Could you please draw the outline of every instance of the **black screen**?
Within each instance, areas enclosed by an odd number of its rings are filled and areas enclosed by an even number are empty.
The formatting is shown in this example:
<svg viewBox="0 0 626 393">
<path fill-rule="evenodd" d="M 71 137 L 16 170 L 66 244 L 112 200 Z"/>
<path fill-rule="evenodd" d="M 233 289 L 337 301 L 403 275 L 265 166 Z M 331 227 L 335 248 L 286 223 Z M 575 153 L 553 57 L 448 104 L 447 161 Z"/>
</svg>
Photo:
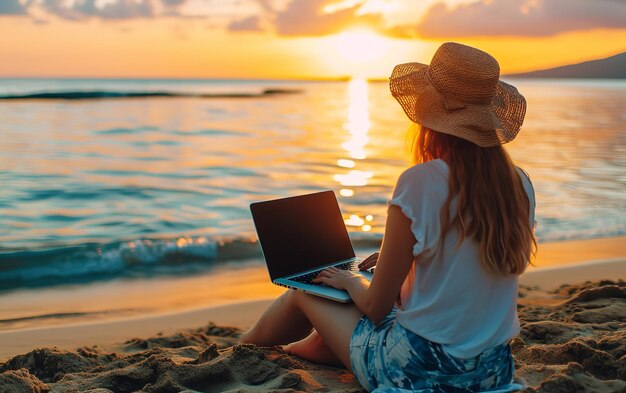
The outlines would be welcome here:
<svg viewBox="0 0 626 393">
<path fill-rule="evenodd" d="M 317 193 L 262 202 L 254 203 L 250 207 L 258 235 L 272 280 L 283 277 L 316 267 L 351 258 L 355 256 L 335 195 L 331 190 Z"/>
</svg>

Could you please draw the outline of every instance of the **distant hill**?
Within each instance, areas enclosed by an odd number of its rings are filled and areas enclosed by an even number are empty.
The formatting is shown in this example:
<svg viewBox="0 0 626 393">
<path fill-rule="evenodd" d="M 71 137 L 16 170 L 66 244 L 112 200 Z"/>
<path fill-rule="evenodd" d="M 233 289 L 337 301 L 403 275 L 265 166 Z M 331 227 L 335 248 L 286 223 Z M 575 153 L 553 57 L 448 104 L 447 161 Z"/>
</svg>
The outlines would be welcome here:
<svg viewBox="0 0 626 393">
<path fill-rule="evenodd" d="M 508 77 L 521 77 L 544 78 L 626 78 L 626 52 L 617 55 L 602 59 L 590 61 L 548 69 L 524 73 L 513 74 L 505 75 Z"/>
</svg>

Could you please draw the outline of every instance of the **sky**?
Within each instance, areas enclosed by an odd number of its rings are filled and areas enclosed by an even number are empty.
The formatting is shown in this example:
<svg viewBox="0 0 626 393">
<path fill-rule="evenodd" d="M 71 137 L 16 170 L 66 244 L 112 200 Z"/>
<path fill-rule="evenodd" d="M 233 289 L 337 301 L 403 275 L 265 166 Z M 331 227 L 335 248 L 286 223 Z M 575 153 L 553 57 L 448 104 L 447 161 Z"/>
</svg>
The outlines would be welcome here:
<svg viewBox="0 0 626 393">
<path fill-rule="evenodd" d="M 414 61 L 428 63 L 438 46 L 443 42 L 456 41 L 485 50 L 498 60 L 503 74 L 541 69 L 605 57 L 626 51 L 626 0 L 0 0 L 0 77 L 119 77 L 224 78 L 322 78 L 353 77 L 386 78 L 395 64 Z"/>
</svg>

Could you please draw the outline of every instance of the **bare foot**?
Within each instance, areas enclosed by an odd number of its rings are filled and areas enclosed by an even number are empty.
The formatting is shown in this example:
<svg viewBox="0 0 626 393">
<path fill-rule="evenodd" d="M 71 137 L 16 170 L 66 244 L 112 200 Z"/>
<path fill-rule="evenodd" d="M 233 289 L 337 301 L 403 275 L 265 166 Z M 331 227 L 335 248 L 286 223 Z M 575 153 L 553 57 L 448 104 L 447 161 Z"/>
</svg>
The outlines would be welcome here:
<svg viewBox="0 0 626 393">
<path fill-rule="evenodd" d="M 315 363 L 329 365 L 339 367 L 344 365 L 341 362 L 331 350 L 320 335 L 314 330 L 309 336 L 302 340 L 284 346 L 283 349 L 288 353 L 299 357 L 305 360 Z"/>
</svg>

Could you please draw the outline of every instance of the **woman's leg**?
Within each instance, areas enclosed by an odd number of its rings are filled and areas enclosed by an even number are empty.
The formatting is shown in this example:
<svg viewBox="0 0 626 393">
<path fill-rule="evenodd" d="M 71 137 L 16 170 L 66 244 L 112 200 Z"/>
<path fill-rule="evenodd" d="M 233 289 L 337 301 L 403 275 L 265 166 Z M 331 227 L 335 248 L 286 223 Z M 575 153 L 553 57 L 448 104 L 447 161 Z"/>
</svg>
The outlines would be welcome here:
<svg viewBox="0 0 626 393">
<path fill-rule="evenodd" d="M 264 346 L 281 345 L 301 340 L 310 334 L 313 326 L 330 349 L 349 370 L 350 368 L 349 345 L 351 336 L 356 324 L 363 314 L 352 303 L 343 304 L 289 289 L 270 306 L 251 330 L 242 336 L 241 342 Z"/>
<path fill-rule="evenodd" d="M 243 343 L 249 343 L 261 346 L 270 346 L 287 344 L 293 342 L 298 341 L 310 334 L 312 330 L 312 326 L 305 314 L 295 305 L 294 301 L 293 290 L 288 290 L 275 300 L 265 311 L 252 329 L 242 335 L 240 341 Z"/>
</svg>

